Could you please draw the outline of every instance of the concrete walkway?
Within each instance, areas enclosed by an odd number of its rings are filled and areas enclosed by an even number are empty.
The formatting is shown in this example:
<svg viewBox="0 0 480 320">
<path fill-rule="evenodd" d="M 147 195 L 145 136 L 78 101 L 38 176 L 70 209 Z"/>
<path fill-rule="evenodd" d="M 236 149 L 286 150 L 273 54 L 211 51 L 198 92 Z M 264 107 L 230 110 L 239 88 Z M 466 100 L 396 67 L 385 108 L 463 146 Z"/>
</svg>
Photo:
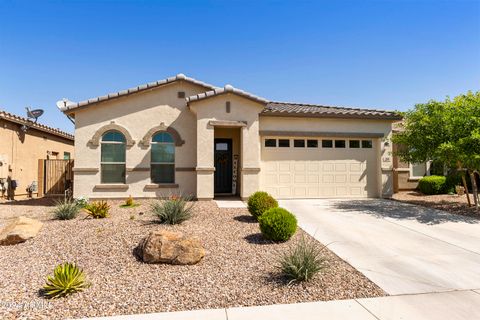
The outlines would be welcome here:
<svg viewBox="0 0 480 320">
<path fill-rule="evenodd" d="M 139 320 L 193 320 L 248 320 L 252 319 L 273 320 L 308 320 L 312 319 L 345 320 L 442 320 L 463 320 L 480 319 L 480 292 L 469 290 L 463 291 L 410 295 L 391 296 L 387 297 L 304 303 L 284 305 L 277 305 L 250 307 L 202 310 L 138 315 L 129 315 L 94 319 L 122 320 L 126 319 Z"/>
<path fill-rule="evenodd" d="M 321 242 L 328 245 L 329 249 L 346 261 L 391 295 L 437 292 L 480 288 L 480 220 L 451 214 L 446 212 L 382 199 L 348 200 L 321 200 L 288 200 L 280 201 L 280 205 L 292 211 L 297 217 L 302 228 Z"/>
</svg>

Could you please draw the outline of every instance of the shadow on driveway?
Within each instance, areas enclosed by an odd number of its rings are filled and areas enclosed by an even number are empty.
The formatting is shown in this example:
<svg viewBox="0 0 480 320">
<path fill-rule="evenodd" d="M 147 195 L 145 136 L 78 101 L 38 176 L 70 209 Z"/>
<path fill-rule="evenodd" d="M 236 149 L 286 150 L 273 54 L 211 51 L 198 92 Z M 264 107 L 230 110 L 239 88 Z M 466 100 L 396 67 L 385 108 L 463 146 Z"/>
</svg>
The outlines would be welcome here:
<svg viewBox="0 0 480 320">
<path fill-rule="evenodd" d="M 399 220 L 416 220 L 416 221 L 424 224 L 433 225 L 449 222 L 460 222 L 472 224 L 478 224 L 480 221 L 474 218 L 452 214 L 445 211 L 414 205 L 406 204 L 391 200 L 382 200 L 372 199 L 370 200 L 335 201 L 331 204 L 335 209 L 345 211 L 355 211 L 381 218 L 391 218 Z"/>
</svg>

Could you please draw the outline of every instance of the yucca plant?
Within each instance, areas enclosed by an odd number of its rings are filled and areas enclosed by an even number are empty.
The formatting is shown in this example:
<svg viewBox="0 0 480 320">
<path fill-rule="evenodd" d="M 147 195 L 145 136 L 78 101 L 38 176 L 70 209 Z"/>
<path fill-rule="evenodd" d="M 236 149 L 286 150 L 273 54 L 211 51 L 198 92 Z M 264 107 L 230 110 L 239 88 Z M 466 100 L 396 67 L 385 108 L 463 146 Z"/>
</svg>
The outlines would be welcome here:
<svg viewBox="0 0 480 320">
<path fill-rule="evenodd" d="M 66 199 L 68 200 L 64 200 L 56 201 L 55 204 L 55 208 L 53 211 L 53 213 L 56 219 L 63 220 L 67 220 L 74 219 L 77 215 L 80 210 L 80 207 L 73 201 Z"/>
<path fill-rule="evenodd" d="M 59 265 L 55 267 L 53 276 L 48 276 L 47 279 L 46 284 L 43 289 L 46 297 L 49 298 L 58 298 L 62 297 L 78 292 L 82 291 L 90 286 L 90 285 L 86 280 L 83 270 L 78 267 L 75 263 L 65 263 Z"/>
<path fill-rule="evenodd" d="M 283 275 L 290 279 L 289 284 L 293 282 L 308 281 L 312 279 L 316 274 L 326 269 L 326 259 L 323 255 L 323 251 L 326 247 L 313 240 L 307 240 L 303 236 L 299 241 L 289 247 L 289 249 L 278 257 L 277 267 Z"/>
<path fill-rule="evenodd" d="M 173 195 L 165 199 L 151 204 L 151 212 L 159 218 L 160 223 L 171 224 L 179 224 L 191 218 L 192 214 L 193 206 L 194 206 L 189 197 L 186 197 L 177 195 Z"/>
<path fill-rule="evenodd" d="M 105 201 L 101 201 L 97 202 L 92 202 L 87 204 L 84 208 L 85 212 L 91 217 L 96 219 L 101 218 L 105 218 L 109 216 L 110 205 Z"/>
</svg>

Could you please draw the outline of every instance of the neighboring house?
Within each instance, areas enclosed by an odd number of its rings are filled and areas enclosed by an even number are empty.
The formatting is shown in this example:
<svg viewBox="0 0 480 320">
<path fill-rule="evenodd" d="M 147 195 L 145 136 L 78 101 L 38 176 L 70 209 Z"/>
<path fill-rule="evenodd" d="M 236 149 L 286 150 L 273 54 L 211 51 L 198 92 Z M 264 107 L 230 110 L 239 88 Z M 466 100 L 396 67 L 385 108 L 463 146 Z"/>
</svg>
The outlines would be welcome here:
<svg viewBox="0 0 480 320">
<path fill-rule="evenodd" d="M 25 197 L 30 193 L 26 189 L 31 186 L 36 186 L 36 190 L 32 192 L 32 196 L 36 196 L 38 188 L 39 163 L 39 159 L 58 159 L 73 158 L 74 150 L 74 139 L 73 135 L 67 133 L 32 121 L 28 119 L 0 110 L 0 196 L 7 196 L 7 179 L 11 180 L 15 180 L 16 185 L 15 196 L 20 198 Z"/>
<path fill-rule="evenodd" d="M 180 74 L 174 77 L 77 103 L 66 100 L 61 110 L 75 121 L 75 143 L 74 196 L 86 196 L 91 198 L 156 197 L 180 192 L 193 195 L 201 200 L 211 199 L 218 195 L 237 195 L 245 199 L 257 190 L 265 190 L 277 198 L 364 197 L 389 197 L 393 192 L 393 173 L 390 138 L 393 122 L 401 119 L 395 112 L 269 101 L 228 85 L 219 88 Z"/>
<path fill-rule="evenodd" d="M 410 163 L 401 161 L 399 157 L 395 155 L 399 147 L 397 144 L 393 144 L 393 159 L 394 177 L 393 175 L 394 192 L 413 190 L 417 188 L 418 182 L 422 177 L 430 175 L 430 168 L 431 162 L 417 163 Z M 401 122 L 393 123 L 393 132 L 399 132 L 401 129 Z"/>
</svg>

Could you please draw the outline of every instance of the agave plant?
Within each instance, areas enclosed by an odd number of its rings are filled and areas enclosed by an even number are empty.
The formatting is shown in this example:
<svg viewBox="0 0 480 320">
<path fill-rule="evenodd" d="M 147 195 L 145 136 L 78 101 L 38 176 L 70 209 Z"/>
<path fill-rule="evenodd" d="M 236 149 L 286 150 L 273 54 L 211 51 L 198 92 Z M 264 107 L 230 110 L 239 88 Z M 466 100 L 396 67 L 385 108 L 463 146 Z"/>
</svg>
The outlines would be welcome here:
<svg viewBox="0 0 480 320">
<path fill-rule="evenodd" d="M 46 284 L 43 289 L 47 298 L 58 298 L 62 297 L 78 292 L 83 291 L 83 289 L 87 288 L 91 285 L 86 281 L 83 270 L 79 268 L 76 264 L 72 263 L 65 263 L 57 266 L 54 270 L 53 276 L 48 276 Z"/>
<path fill-rule="evenodd" d="M 105 218 L 109 216 L 109 213 L 110 207 L 106 201 L 101 201 L 99 202 L 93 202 L 86 205 L 84 209 L 87 214 L 92 217 L 96 219 L 101 218 Z"/>
</svg>

